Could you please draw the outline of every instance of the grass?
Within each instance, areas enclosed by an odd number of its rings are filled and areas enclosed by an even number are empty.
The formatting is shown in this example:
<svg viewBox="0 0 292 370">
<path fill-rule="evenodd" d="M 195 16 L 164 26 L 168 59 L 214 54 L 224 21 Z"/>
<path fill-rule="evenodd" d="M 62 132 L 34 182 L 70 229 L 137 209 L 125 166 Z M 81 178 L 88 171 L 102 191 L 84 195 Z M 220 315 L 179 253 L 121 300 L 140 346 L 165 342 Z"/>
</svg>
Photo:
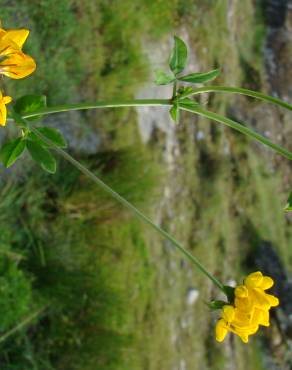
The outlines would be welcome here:
<svg viewBox="0 0 292 370">
<path fill-rule="evenodd" d="M 91 369 L 93 365 L 101 369 L 127 369 L 131 356 L 125 356 L 124 351 L 135 338 L 137 309 L 144 306 L 152 280 L 148 262 L 148 252 L 140 224 L 117 205 L 95 189 L 75 170 L 68 165 L 60 163 L 62 169 L 54 178 L 48 175 L 44 177 L 40 170 L 34 169 L 34 178 L 21 184 L 22 191 L 15 196 L 12 190 L 20 185 L 11 184 L 2 193 L 1 198 L 6 200 L 1 209 L 3 213 L 1 228 L 12 232 L 3 241 L 2 251 L 8 251 L 16 255 L 21 252 L 23 256 L 20 262 L 10 261 L 8 256 L 2 260 L 4 277 L 1 298 L 6 305 L 1 305 L 2 314 L 1 327 L 3 333 L 27 316 L 30 311 L 44 304 L 48 305 L 46 312 L 34 323 L 29 326 L 29 330 L 13 336 L 2 344 L 1 361 L 7 368 L 36 369 L 66 368 L 75 369 Z M 94 167 L 107 178 L 107 182 L 116 187 L 120 193 L 127 194 L 138 204 L 144 204 L 146 197 L 152 193 L 154 172 L 149 171 L 144 173 L 137 186 L 136 181 L 140 171 L 142 155 L 137 162 L 137 151 L 110 153 L 109 159 L 105 159 L 106 155 L 95 158 Z M 102 168 L 100 162 L 110 164 L 115 175 L 113 181 L 112 174 L 106 175 L 106 168 Z M 39 188 L 37 197 L 31 192 L 34 188 Z M 128 162 L 132 163 L 125 181 L 125 174 L 129 169 Z M 17 240 L 11 240 L 11 235 L 17 235 Z M 114 264 L 116 268 L 108 268 Z M 93 203 L 88 203 L 89 197 Z"/>
</svg>

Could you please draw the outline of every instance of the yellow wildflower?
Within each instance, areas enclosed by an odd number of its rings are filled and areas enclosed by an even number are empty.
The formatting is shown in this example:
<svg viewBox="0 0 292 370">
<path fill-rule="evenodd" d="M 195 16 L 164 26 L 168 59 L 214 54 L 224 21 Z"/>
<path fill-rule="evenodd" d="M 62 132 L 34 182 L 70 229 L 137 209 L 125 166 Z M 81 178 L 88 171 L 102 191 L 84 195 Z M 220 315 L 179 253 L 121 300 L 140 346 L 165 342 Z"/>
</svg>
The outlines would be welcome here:
<svg viewBox="0 0 292 370">
<path fill-rule="evenodd" d="M 247 343 L 249 335 L 255 334 L 258 329 L 259 325 L 265 326 L 269 326 L 269 311 L 271 307 L 276 307 L 279 303 L 278 298 L 265 292 L 265 291 L 273 286 L 274 282 L 270 277 L 264 275 L 260 272 L 254 272 L 246 277 L 244 284 L 236 287 L 234 293 L 235 297 L 233 305 L 224 305 L 222 312 L 222 318 L 217 322 L 216 329 L 216 340 L 220 342 L 223 341 L 228 331 L 232 332 L 240 336 L 243 342 Z"/>
<path fill-rule="evenodd" d="M 267 311 L 272 307 L 278 306 L 279 302 L 278 298 L 265 292 L 268 289 L 272 287 L 274 283 L 272 279 L 258 271 L 250 274 L 244 281 L 244 285 L 238 286 L 235 290 L 235 306 L 243 310 L 252 312 L 251 311 L 256 308 L 260 310 Z"/>
<path fill-rule="evenodd" d="M 25 29 L 17 29 L 5 30 L 1 28 L 0 29 L 0 37 L 1 41 L 9 40 L 12 41 L 21 49 L 25 42 L 29 34 L 29 30 Z"/>
<path fill-rule="evenodd" d="M 1 90 L 0 93 L 0 125 L 5 126 L 6 122 L 7 112 L 6 105 L 12 101 L 12 98 L 9 96 L 3 96 Z"/>
<path fill-rule="evenodd" d="M 22 52 L 22 47 L 27 37 L 28 37 L 29 31 L 24 29 L 16 30 L 12 30 L 6 31 L 0 27 L 0 73 L 14 79 L 18 79 L 23 78 L 33 73 L 36 68 L 35 62 L 32 57 L 27 55 Z"/>
<path fill-rule="evenodd" d="M 237 335 L 241 338 L 243 342 L 247 343 L 249 335 L 253 334 L 257 331 L 259 326 L 255 317 L 252 317 L 239 310 L 239 309 L 231 305 L 224 305 L 222 311 L 222 318 L 217 322 L 216 327 L 216 340 L 220 342 L 224 340 L 226 336 L 229 331 Z"/>
</svg>

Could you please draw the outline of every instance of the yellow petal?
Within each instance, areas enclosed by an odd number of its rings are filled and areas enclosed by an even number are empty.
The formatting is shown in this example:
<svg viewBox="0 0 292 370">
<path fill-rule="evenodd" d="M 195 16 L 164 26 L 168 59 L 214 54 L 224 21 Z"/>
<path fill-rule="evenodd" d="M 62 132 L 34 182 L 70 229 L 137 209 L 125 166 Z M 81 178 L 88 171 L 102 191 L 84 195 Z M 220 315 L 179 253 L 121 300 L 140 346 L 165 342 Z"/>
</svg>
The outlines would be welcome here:
<svg viewBox="0 0 292 370">
<path fill-rule="evenodd" d="M 36 67 L 35 61 L 29 56 L 19 51 L 16 51 L 8 56 L 5 60 L 0 63 L 0 74 L 2 74 L 14 79 L 20 79 L 26 77 L 31 74 L 35 71 Z"/>
<path fill-rule="evenodd" d="M 243 285 L 239 285 L 241 286 L 237 286 L 235 290 L 235 296 L 240 298 L 244 298 L 248 297 L 248 289 Z"/>
<path fill-rule="evenodd" d="M 223 319 L 227 322 L 231 322 L 234 318 L 235 312 L 235 308 L 231 305 L 225 305 L 224 307 L 223 305 L 222 315 Z"/>
<path fill-rule="evenodd" d="M 216 325 L 215 332 L 216 339 L 218 342 L 222 342 L 225 338 L 228 332 L 228 329 L 226 328 L 225 321 L 223 319 L 219 319 Z"/>
<path fill-rule="evenodd" d="M 7 30 L 3 36 L 2 34 L 2 40 L 11 40 L 21 48 L 25 42 L 29 34 L 29 30 L 25 29 L 13 29 L 11 30 Z M 1 33 L 0 36 L 1 38 Z"/>
<path fill-rule="evenodd" d="M 245 330 L 249 331 L 251 329 L 249 328 L 259 324 L 257 322 L 253 322 L 254 313 L 253 312 L 251 313 L 244 312 L 237 309 L 236 310 L 234 320 L 232 321 L 231 326 L 237 330 Z"/>
<path fill-rule="evenodd" d="M 263 276 L 261 272 L 260 271 L 249 274 L 246 278 L 245 277 L 244 284 L 249 288 L 254 288 L 259 287 L 262 282 L 263 278 Z"/>
<path fill-rule="evenodd" d="M 269 310 L 271 306 L 269 299 L 267 298 L 267 294 L 262 290 L 258 288 L 257 288 L 249 290 L 249 293 L 252 299 L 254 306 L 260 309 L 267 310 Z"/>
<path fill-rule="evenodd" d="M 15 53 L 16 52 L 21 52 L 21 50 L 19 46 L 11 40 L 7 39 L 4 39 L 3 37 L 1 38 L 0 39 L 0 55 L 1 57 L 6 56 L 8 56 Z"/>
<path fill-rule="evenodd" d="M 241 338 L 244 343 L 247 343 L 248 342 L 248 338 L 249 332 L 248 330 L 241 330 L 234 328 L 235 329 L 231 329 L 230 331 L 237 335 Z"/>
<path fill-rule="evenodd" d="M 252 300 L 251 297 L 244 298 L 240 298 L 236 297 L 235 300 L 235 307 L 242 311 L 246 313 L 252 313 L 254 309 L 254 305 Z"/>
<path fill-rule="evenodd" d="M 267 276 L 264 276 L 261 283 L 259 287 L 260 288 L 264 290 L 266 290 L 270 288 L 274 285 L 274 282 L 272 278 Z"/>
<path fill-rule="evenodd" d="M 266 293 L 265 295 L 270 304 L 271 307 L 275 307 L 279 305 L 279 299 L 276 297 L 272 295 Z"/>
<path fill-rule="evenodd" d="M 1 126 L 5 126 L 6 124 L 7 110 L 5 104 L 1 103 L 0 104 L 0 124 Z"/>
<path fill-rule="evenodd" d="M 259 327 L 259 325 L 252 325 L 249 327 L 248 334 L 248 335 L 252 335 L 256 333 L 258 331 Z"/>
<path fill-rule="evenodd" d="M 13 99 L 9 96 L 4 96 L 2 99 L 2 100 L 5 105 L 10 103 L 12 100 Z"/>
</svg>

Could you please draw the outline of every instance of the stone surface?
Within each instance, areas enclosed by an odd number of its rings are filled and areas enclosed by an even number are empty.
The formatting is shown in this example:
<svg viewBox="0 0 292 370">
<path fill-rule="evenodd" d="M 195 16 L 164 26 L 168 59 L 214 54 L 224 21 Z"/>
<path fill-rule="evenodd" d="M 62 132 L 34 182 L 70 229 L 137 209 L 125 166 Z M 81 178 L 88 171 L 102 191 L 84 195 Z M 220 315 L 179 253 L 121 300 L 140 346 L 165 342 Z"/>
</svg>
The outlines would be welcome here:
<svg viewBox="0 0 292 370">
<path fill-rule="evenodd" d="M 189 288 L 187 294 L 186 301 L 189 306 L 190 306 L 194 305 L 197 300 L 199 296 L 199 290 L 195 288 Z"/>
</svg>

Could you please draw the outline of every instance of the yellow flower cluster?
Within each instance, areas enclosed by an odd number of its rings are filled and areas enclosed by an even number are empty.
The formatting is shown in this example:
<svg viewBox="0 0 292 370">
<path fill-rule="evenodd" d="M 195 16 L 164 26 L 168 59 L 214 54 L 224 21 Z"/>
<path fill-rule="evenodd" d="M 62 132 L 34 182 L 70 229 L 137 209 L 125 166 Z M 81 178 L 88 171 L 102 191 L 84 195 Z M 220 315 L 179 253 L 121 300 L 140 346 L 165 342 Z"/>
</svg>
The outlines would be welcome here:
<svg viewBox="0 0 292 370">
<path fill-rule="evenodd" d="M 36 68 L 36 64 L 33 58 L 23 53 L 22 48 L 29 34 L 29 31 L 25 29 L 13 30 L 5 30 L 0 27 L 0 76 L 1 74 L 14 79 L 20 79 L 25 77 L 33 73 Z M 3 96 L 0 90 L 0 125 L 5 126 L 7 113 L 6 106 L 12 99 L 8 96 Z"/>
<path fill-rule="evenodd" d="M 265 292 L 268 289 L 272 287 L 274 283 L 272 279 L 258 271 L 250 274 L 244 279 L 244 284 L 236 287 L 234 292 L 235 294 L 234 305 L 231 304 L 223 306 L 222 313 L 222 318 L 217 321 L 216 328 L 216 340 L 222 343 L 228 332 L 231 332 L 238 335 L 244 343 L 248 343 L 249 336 L 256 333 L 260 325 L 265 326 L 269 326 L 269 311 L 271 307 L 279 306 L 279 302 L 278 298 Z"/>
</svg>

